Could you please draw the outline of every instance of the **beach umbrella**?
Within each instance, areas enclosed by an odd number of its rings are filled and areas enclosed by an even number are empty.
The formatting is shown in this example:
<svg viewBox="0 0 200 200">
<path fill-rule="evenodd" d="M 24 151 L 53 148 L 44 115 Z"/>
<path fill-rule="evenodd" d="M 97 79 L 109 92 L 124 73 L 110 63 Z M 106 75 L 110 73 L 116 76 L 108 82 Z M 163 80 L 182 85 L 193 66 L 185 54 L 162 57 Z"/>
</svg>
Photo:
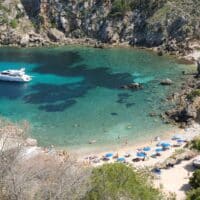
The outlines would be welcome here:
<svg viewBox="0 0 200 200">
<path fill-rule="evenodd" d="M 117 162 L 125 162 L 125 158 L 123 157 L 121 157 L 117 159 Z"/>
<path fill-rule="evenodd" d="M 162 152 L 164 150 L 161 148 L 156 148 L 155 151 L 158 152 Z"/>
<path fill-rule="evenodd" d="M 109 158 L 113 156 L 113 153 L 108 153 L 104 156 L 108 158 Z"/>
<path fill-rule="evenodd" d="M 155 168 L 151 171 L 154 172 L 156 174 L 160 175 L 161 173 L 161 169 L 159 168 Z"/>
<path fill-rule="evenodd" d="M 179 143 L 184 143 L 186 141 L 182 139 L 180 139 L 176 141 Z"/>
<path fill-rule="evenodd" d="M 163 143 L 160 145 L 164 148 L 168 148 L 172 145 L 169 143 Z"/>
<path fill-rule="evenodd" d="M 152 149 L 149 147 L 145 147 L 144 146 L 143 151 L 150 151 Z"/>
<path fill-rule="evenodd" d="M 137 155 L 137 157 L 144 157 L 142 158 L 146 157 L 146 154 L 143 152 L 138 152 Z"/>
<path fill-rule="evenodd" d="M 162 146 L 163 143 L 168 143 L 164 141 L 159 141 L 161 142 L 158 142 L 156 146 Z"/>
</svg>

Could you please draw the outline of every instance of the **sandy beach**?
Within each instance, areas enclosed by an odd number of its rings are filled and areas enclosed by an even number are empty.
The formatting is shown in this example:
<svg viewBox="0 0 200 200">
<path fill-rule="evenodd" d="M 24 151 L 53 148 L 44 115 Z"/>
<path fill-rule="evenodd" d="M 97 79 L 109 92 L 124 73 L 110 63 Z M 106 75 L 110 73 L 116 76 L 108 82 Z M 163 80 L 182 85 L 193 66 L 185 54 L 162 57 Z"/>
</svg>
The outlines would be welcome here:
<svg viewBox="0 0 200 200">
<path fill-rule="evenodd" d="M 135 168 L 136 170 L 141 169 L 149 168 L 150 169 L 155 168 L 155 166 L 159 166 L 163 163 L 178 150 L 188 149 L 184 148 L 185 143 L 184 143 L 178 147 L 172 147 L 177 141 L 172 139 L 173 135 L 176 134 L 180 135 L 188 141 L 192 140 L 194 137 L 199 136 L 200 130 L 200 124 L 194 124 L 190 127 L 185 129 L 178 129 L 161 137 L 160 136 L 160 141 L 146 141 L 132 146 L 128 144 L 118 149 L 114 149 L 110 151 L 94 152 L 90 154 L 82 154 L 78 155 L 73 153 L 69 154 L 64 150 L 58 150 L 53 147 L 49 148 L 38 147 L 36 143 L 33 139 L 27 139 L 28 144 L 23 147 L 20 154 L 19 158 L 21 162 L 34 159 L 37 159 L 37 157 L 42 157 L 46 159 L 47 156 L 52 156 L 56 158 L 61 161 L 69 156 L 76 157 L 79 163 L 83 166 L 91 166 L 96 167 L 102 165 L 106 163 L 113 163 L 117 161 L 117 159 L 112 157 L 117 154 L 119 158 L 124 158 L 125 163 Z M 161 188 L 163 192 L 167 194 L 172 193 L 176 195 L 177 200 L 185 200 L 185 193 L 189 188 L 188 182 L 189 178 L 192 174 L 193 170 L 192 163 L 193 159 L 187 160 L 182 162 L 169 169 L 162 169 L 161 172 L 154 181 L 155 187 Z M 157 143 L 162 141 L 169 142 L 172 146 L 167 150 L 159 152 L 161 155 L 154 158 L 150 156 L 155 153 L 155 150 L 161 147 L 157 147 Z M 143 161 L 133 162 L 132 160 L 137 157 L 137 153 L 145 147 L 150 147 L 150 150 L 146 152 L 147 158 Z M 10 141 L 7 137 L 7 145 L 11 148 L 13 147 L 12 143 L 17 143 L 13 137 Z M 113 154 L 107 161 L 100 159 L 108 153 Z M 2 145 L 3 138 L 0 144 Z"/>
<path fill-rule="evenodd" d="M 154 158 L 151 157 L 152 154 L 155 153 L 155 149 L 160 148 L 157 145 L 158 141 L 149 141 L 151 142 L 146 142 L 133 146 L 127 146 L 117 150 L 107 152 L 95 153 L 88 155 L 84 157 L 78 157 L 78 160 L 84 164 L 89 165 L 96 167 L 101 165 L 105 163 L 114 163 L 117 159 L 110 158 L 107 162 L 100 159 L 108 153 L 112 153 L 114 155 L 118 154 L 118 158 L 124 158 L 126 163 L 132 166 L 137 169 L 153 168 L 153 167 L 161 165 L 163 163 L 178 150 L 184 149 L 184 144 L 179 147 L 172 147 L 165 151 L 161 152 L 161 156 Z M 187 161 L 184 161 L 170 169 L 163 169 L 159 177 L 154 180 L 155 187 L 162 188 L 163 192 L 167 194 L 174 193 L 176 196 L 177 200 L 185 200 L 185 193 L 189 188 L 188 182 L 193 170 L 192 163 L 194 158 Z M 192 127 L 184 129 L 180 129 L 178 133 L 176 130 L 176 133 L 184 137 L 187 141 L 191 141 L 194 137 L 199 136 L 200 128 L 200 124 L 194 124 Z M 147 152 L 147 157 L 148 157 L 145 161 L 133 162 L 132 159 L 136 158 L 136 153 L 137 155 L 138 150 L 142 149 L 145 147 L 150 147 L 151 151 Z M 175 132 L 166 135 L 161 138 L 162 142 L 163 141 L 169 142 L 172 146 L 177 142 L 171 139 Z"/>
<path fill-rule="evenodd" d="M 188 183 L 193 171 L 194 171 L 194 167 L 192 166 L 192 162 L 195 158 L 191 159 L 193 160 L 186 161 L 182 161 L 179 165 L 175 165 L 173 168 L 166 170 L 162 170 L 162 172 L 160 176 L 156 179 L 154 181 L 155 186 L 159 188 L 163 188 L 163 191 L 167 193 L 172 193 L 176 194 L 176 199 L 179 200 L 184 200 L 186 196 L 185 197 L 185 192 L 189 190 L 190 189 L 190 185 Z"/>
<path fill-rule="evenodd" d="M 77 156 L 78 160 L 82 161 L 85 160 L 86 157 L 90 156 L 94 156 L 101 157 L 107 153 L 110 152 L 114 153 L 112 154 L 118 153 L 119 156 L 123 156 L 127 153 L 134 154 L 138 151 L 137 150 L 148 146 L 151 147 L 152 147 L 152 149 L 150 153 L 156 148 L 157 148 L 156 145 L 159 141 L 155 141 L 153 137 L 152 140 L 145 140 L 142 142 L 137 143 L 130 145 L 129 143 L 121 145 L 121 147 L 119 148 L 112 148 L 112 146 L 109 150 L 105 151 L 105 150 L 101 151 L 100 152 L 98 148 L 96 152 L 95 150 L 91 153 L 86 153 L 88 154 L 82 153 L 79 154 L 76 152 L 73 153 Z M 200 125 L 196 123 L 197 124 L 192 124 L 194 125 L 189 128 L 183 129 L 178 129 L 178 128 L 171 132 L 169 132 L 162 134 L 162 133 L 159 135 L 160 141 L 164 141 L 169 142 L 172 144 L 174 142 L 170 139 L 175 135 L 181 135 L 186 139 L 189 141 L 191 140 L 199 134 L 200 130 Z M 175 148 L 171 148 L 171 149 L 165 152 L 164 152 L 163 156 L 158 159 L 163 159 L 166 155 L 166 157 L 172 153 L 174 152 Z M 144 162 L 145 164 L 145 166 L 149 165 L 153 165 L 158 161 L 157 159 L 155 160 L 151 159 Z"/>
</svg>

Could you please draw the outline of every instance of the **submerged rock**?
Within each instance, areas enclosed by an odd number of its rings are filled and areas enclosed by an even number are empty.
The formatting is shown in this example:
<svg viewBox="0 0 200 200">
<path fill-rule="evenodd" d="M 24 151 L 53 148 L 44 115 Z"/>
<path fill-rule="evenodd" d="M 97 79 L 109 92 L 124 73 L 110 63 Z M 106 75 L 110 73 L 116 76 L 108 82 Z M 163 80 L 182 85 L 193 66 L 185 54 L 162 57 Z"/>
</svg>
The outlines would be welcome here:
<svg viewBox="0 0 200 200">
<path fill-rule="evenodd" d="M 162 85 L 172 85 L 173 83 L 173 81 L 172 80 L 167 78 L 167 79 L 162 80 L 160 83 Z"/>
<path fill-rule="evenodd" d="M 96 140 L 93 140 L 89 141 L 89 144 L 95 144 L 96 142 Z"/>
<path fill-rule="evenodd" d="M 149 116 L 152 117 L 156 117 L 157 115 L 157 113 L 153 112 L 149 113 Z"/>
<path fill-rule="evenodd" d="M 110 114 L 113 116 L 117 116 L 119 114 L 114 112 Z"/>
<path fill-rule="evenodd" d="M 139 83 L 133 83 L 135 82 L 128 84 L 126 85 L 124 85 L 120 88 L 127 89 L 143 89 L 143 85 Z"/>
</svg>

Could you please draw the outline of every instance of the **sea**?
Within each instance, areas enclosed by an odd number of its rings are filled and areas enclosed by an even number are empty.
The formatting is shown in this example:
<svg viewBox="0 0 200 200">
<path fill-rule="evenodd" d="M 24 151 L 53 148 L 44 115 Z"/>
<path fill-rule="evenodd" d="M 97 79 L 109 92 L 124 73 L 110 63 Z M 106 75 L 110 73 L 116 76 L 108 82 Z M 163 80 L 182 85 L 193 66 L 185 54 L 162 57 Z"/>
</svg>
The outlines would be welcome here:
<svg viewBox="0 0 200 200">
<path fill-rule="evenodd" d="M 152 52 L 138 49 L 128 48 L 114 48 L 98 49 L 86 47 L 74 46 L 69 46 L 65 47 L 45 48 L 0 48 L 0 70 L 25 68 L 28 75 L 32 76 L 32 81 L 28 83 L 0 82 L 0 116 L 12 121 L 17 122 L 27 121 L 29 125 L 29 132 L 30 136 L 37 139 L 40 145 L 45 146 L 53 145 L 59 148 L 64 148 L 76 150 L 97 148 L 101 149 L 113 146 L 118 146 L 127 141 L 131 144 L 137 143 L 171 131 L 177 127 L 164 123 L 159 116 L 168 109 L 175 107 L 172 102 L 167 101 L 167 97 L 173 93 L 178 92 L 187 77 L 182 72 L 190 73 L 194 70 L 193 66 L 183 64 L 174 58 L 167 56 L 158 56 Z M 122 89 L 121 86 L 136 82 L 143 85 L 143 89 L 135 90 Z M 167 78 L 171 79 L 174 83 L 173 85 L 165 86 L 160 85 L 160 81 Z M 154 113 L 157 115 L 152 118 L 149 113 Z M 91 141 L 96 143 L 91 145 Z"/>
</svg>

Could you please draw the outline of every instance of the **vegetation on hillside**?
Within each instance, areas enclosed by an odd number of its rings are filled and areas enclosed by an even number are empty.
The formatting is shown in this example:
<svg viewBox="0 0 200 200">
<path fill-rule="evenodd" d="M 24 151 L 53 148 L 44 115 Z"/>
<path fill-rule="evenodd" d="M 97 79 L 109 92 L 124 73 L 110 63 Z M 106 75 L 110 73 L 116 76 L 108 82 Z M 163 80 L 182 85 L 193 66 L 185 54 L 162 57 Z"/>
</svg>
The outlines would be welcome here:
<svg viewBox="0 0 200 200">
<path fill-rule="evenodd" d="M 196 89 L 192 91 L 187 95 L 187 99 L 191 101 L 193 101 L 196 97 L 200 97 L 200 89 Z"/>
<path fill-rule="evenodd" d="M 192 149 L 194 149 L 200 151 L 200 137 L 198 137 L 192 140 L 190 145 Z"/>
<path fill-rule="evenodd" d="M 125 199 L 150 200 L 154 200 L 161 199 L 161 196 L 158 190 L 154 189 L 150 183 L 147 178 L 143 177 L 139 174 L 133 171 L 133 169 L 124 165 L 125 164 L 119 164 L 115 163 L 117 164 L 107 164 L 100 167 L 96 169 L 94 169 L 91 178 L 91 184 L 92 188 L 91 189 L 86 195 L 86 200 L 96 199 L 100 199 L 104 200 L 109 199 Z"/>
<path fill-rule="evenodd" d="M 117 163 L 113 164 L 107 164 L 100 167 L 92 169 L 91 167 L 85 166 L 73 159 L 69 155 L 65 154 L 60 157 L 60 153 L 54 150 L 49 153 L 42 152 L 31 157 L 26 157 L 25 149 L 27 148 L 26 142 L 26 134 L 28 129 L 26 123 L 22 126 L 17 126 L 5 121 L 0 121 L 0 200 L 20 200 L 24 199 L 51 200 L 57 199 L 62 200 L 95 200 L 121 199 L 154 200 L 163 199 L 158 190 L 153 188 L 147 177 L 136 172 L 132 168 L 125 165 Z M 15 145 L 13 147 L 9 142 L 11 138 Z"/>
<path fill-rule="evenodd" d="M 196 170 L 193 174 L 193 175 L 190 179 L 190 184 L 194 190 L 195 189 L 200 188 L 200 170 Z"/>
<path fill-rule="evenodd" d="M 189 182 L 192 188 L 187 194 L 187 200 L 200 200 L 200 169 L 196 170 L 193 174 L 194 175 L 190 178 L 190 182 Z"/>
<path fill-rule="evenodd" d="M 152 13 L 157 9 L 161 7 L 166 1 L 167 0 L 155 0 L 157 1 L 151 0 L 153 1 L 145 0 L 113 0 L 112 3 L 112 9 L 110 15 L 113 16 L 123 16 L 126 12 L 136 10 L 134 9 L 143 10 L 144 14 L 146 14 L 150 15 L 150 13 Z"/>
<path fill-rule="evenodd" d="M 191 184 L 191 189 L 187 194 L 187 200 L 200 200 L 200 169 L 196 169 L 198 170 L 195 170 L 192 176 L 189 181 L 190 186 Z M 200 151 L 200 138 L 198 137 L 194 139 L 191 142 L 190 147 L 195 150 Z"/>
<path fill-rule="evenodd" d="M 187 197 L 187 199 L 185 200 L 200 200 L 200 188 L 196 188 L 198 189 L 194 189 L 188 192 Z"/>
</svg>

